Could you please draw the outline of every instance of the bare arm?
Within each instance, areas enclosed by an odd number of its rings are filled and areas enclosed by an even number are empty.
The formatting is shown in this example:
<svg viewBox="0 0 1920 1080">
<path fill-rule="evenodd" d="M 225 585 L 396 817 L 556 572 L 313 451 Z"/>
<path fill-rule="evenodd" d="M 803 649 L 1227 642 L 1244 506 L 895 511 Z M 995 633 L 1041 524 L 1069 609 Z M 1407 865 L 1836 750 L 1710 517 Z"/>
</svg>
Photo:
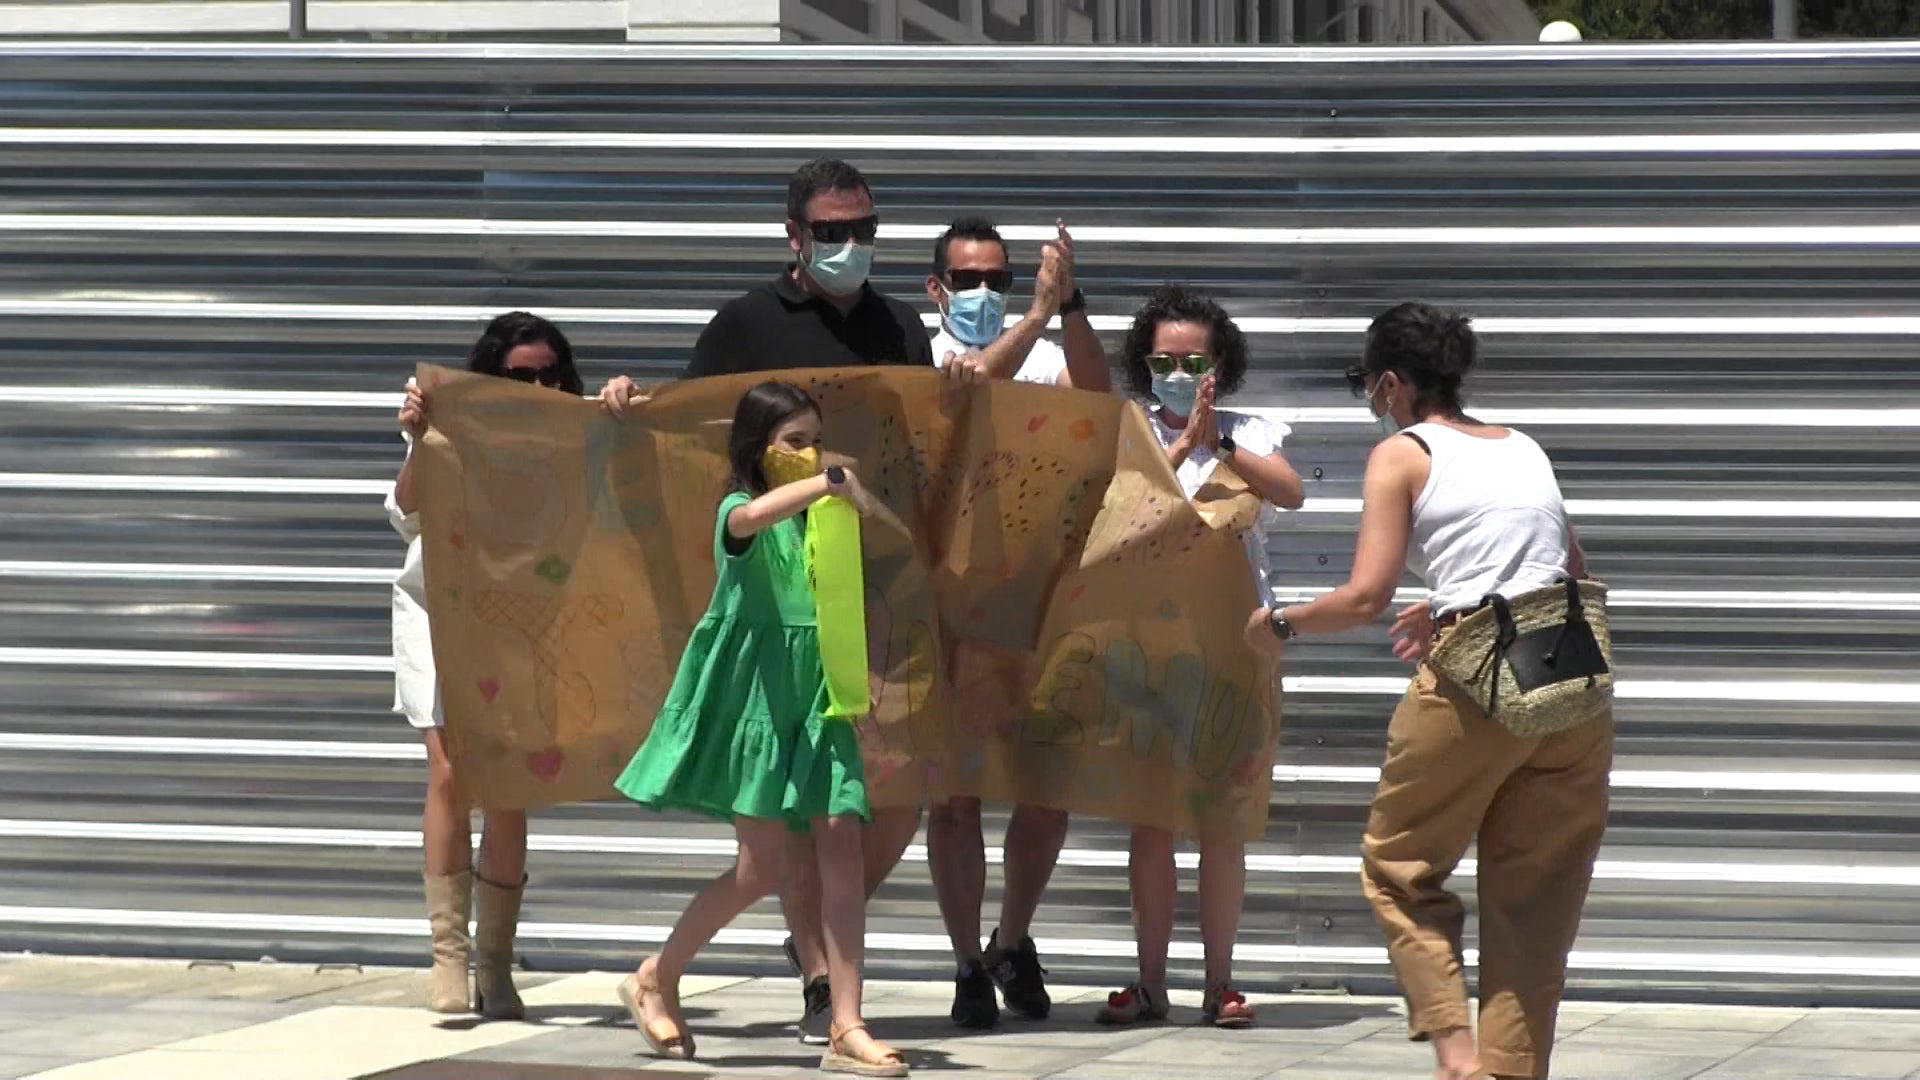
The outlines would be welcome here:
<svg viewBox="0 0 1920 1080">
<path fill-rule="evenodd" d="M 1035 344 L 1041 337 L 1052 312 L 1041 314 L 1031 310 L 1023 319 L 975 354 L 988 379 L 1011 379 L 1018 373 Z M 950 356 L 943 361 L 949 367 L 953 366 L 957 357 Z"/>
<path fill-rule="evenodd" d="M 1287 510 L 1299 510 L 1305 503 L 1304 481 L 1280 452 L 1263 456 L 1238 448 L 1226 460 L 1238 475 L 1246 481 L 1249 488 L 1267 502 Z"/>
<path fill-rule="evenodd" d="M 1061 314 L 1066 369 L 1057 380 L 1058 385 L 1102 393 L 1110 392 L 1112 388 L 1111 370 L 1104 348 L 1085 310 Z M 1061 272 L 1057 295 L 1061 303 L 1072 298 L 1077 293 L 1073 240 L 1062 223 L 1058 229 L 1056 244 L 1061 253 Z"/>
<path fill-rule="evenodd" d="M 1335 633 L 1372 622 L 1389 607 L 1403 573 L 1410 534 L 1416 475 L 1429 467 L 1425 455 L 1411 439 L 1387 439 L 1373 450 L 1367 467 L 1363 493 L 1363 507 L 1353 570 L 1347 582 L 1312 602 L 1284 609 L 1285 620 L 1299 633 Z"/>
<path fill-rule="evenodd" d="M 1583 580 L 1588 577 L 1589 567 L 1586 554 L 1577 534 L 1570 523 L 1568 527 L 1569 546 L 1568 573 L 1573 578 Z"/>
<path fill-rule="evenodd" d="M 424 435 L 428 426 L 426 394 L 411 378 L 406 386 L 406 398 L 398 417 L 400 427 L 409 437 L 409 453 L 395 481 L 394 500 L 403 515 L 411 515 L 418 509 L 418 496 L 415 481 L 413 445 Z"/>
<path fill-rule="evenodd" d="M 831 471 L 778 487 L 731 511 L 726 522 L 728 536 L 737 539 L 747 539 L 783 521 L 791 519 L 829 494 L 849 499 L 863 515 L 872 509 L 865 491 L 851 470 L 837 469 L 843 479 L 836 482 Z"/>
<path fill-rule="evenodd" d="M 1041 267 L 1036 277 L 1033 302 L 1025 317 L 979 352 L 979 363 L 988 379 L 1011 379 L 1017 374 L 1057 310 L 1061 298 L 1062 254 L 1056 247 L 1050 245 L 1043 250 Z"/>
<path fill-rule="evenodd" d="M 394 494 L 395 502 L 402 514 L 410 516 L 418 510 L 418 500 L 416 487 L 414 481 L 414 456 L 410 451 L 396 479 Z"/>
</svg>

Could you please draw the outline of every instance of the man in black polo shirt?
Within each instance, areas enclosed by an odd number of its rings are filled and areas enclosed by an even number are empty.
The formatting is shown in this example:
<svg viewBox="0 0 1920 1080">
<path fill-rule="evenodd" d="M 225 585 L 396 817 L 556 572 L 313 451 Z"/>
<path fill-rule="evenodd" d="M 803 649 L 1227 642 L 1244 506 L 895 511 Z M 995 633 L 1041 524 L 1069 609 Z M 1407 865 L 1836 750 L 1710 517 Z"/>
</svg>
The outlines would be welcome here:
<svg viewBox="0 0 1920 1080">
<path fill-rule="evenodd" d="M 878 223 L 870 188 L 858 169 L 837 159 L 818 159 L 799 168 L 788 183 L 786 232 L 794 261 L 778 277 L 723 305 L 701 333 L 684 377 L 889 364 L 933 366 L 930 337 L 914 307 L 876 291 L 868 281 Z M 790 932 L 787 957 L 803 978 L 802 1042 L 828 1043 L 831 1007 L 820 918 L 820 889 L 812 843 L 803 835 L 797 835 L 781 897 Z M 919 807 L 876 809 L 865 835 L 867 893 L 871 896 L 911 842 L 919 822 Z M 626 376 L 617 376 L 602 389 L 601 398 L 613 416 L 625 418 L 630 403 L 645 399 L 645 392 Z M 978 353 L 944 364 L 942 374 L 956 385 L 986 381 L 988 370 Z"/>
<path fill-rule="evenodd" d="M 876 291 L 867 281 L 879 222 L 867 182 L 853 166 L 829 158 L 804 165 L 789 182 L 786 229 L 796 262 L 778 277 L 722 307 L 700 335 L 686 376 L 694 377 L 789 368 L 905 364 L 932 366 L 933 359 L 928 335 L 914 307 Z"/>
<path fill-rule="evenodd" d="M 800 368 L 823 368 L 889 364 L 933 366 L 929 335 L 914 307 L 874 290 L 868 279 L 879 221 L 866 179 L 852 164 L 822 158 L 802 166 L 789 181 L 786 230 L 794 260 L 778 277 L 723 305 L 699 335 L 685 378 Z M 609 382 L 600 395 L 614 415 L 624 417 L 628 403 L 645 395 L 631 379 L 620 375 Z M 963 381 L 980 381 L 985 372 L 976 365 L 954 376 Z"/>
</svg>

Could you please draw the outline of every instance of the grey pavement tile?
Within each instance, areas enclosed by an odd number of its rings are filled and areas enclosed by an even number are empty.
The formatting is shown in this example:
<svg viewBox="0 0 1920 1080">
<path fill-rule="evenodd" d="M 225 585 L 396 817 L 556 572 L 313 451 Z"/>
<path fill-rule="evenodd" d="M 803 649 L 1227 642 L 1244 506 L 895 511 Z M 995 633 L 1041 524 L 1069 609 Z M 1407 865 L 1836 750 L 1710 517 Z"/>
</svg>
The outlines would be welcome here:
<svg viewBox="0 0 1920 1080">
<path fill-rule="evenodd" d="M 1552 1058 L 1551 1073 L 1554 1080 L 1690 1080 L 1701 1072 L 1720 1063 L 1722 1058 L 1706 1055 L 1624 1053 L 1604 1050 L 1583 1049 L 1567 1051 L 1556 1050 Z"/>
<path fill-rule="evenodd" d="M 0 1052 L 0 1080 L 13 1080 L 53 1069 L 85 1059 L 68 1057 L 31 1055 L 16 1053 L 10 1048 Z"/>
<path fill-rule="evenodd" d="M 1217 1075 L 1254 1080 L 1282 1067 L 1326 1053 L 1329 1047 L 1322 1043 L 1288 1043 L 1269 1040 L 1240 1039 L 1241 1032 L 1205 1030 L 1178 1030 L 1166 1037 L 1102 1056 L 1096 1064 L 1134 1068 L 1138 1075 L 1159 1075 L 1163 1070 L 1205 1066 Z"/>
<path fill-rule="evenodd" d="M 102 1008 L 98 998 L 81 994 L 33 992 L 29 993 L 0 993 L 0 1021 L 30 1020 L 34 1022 L 60 1018 L 95 1015 Z"/>
<path fill-rule="evenodd" d="M 200 1000 L 169 998 L 154 998 L 115 1006 L 123 1015 L 144 1016 L 186 1016 L 223 1019 L 236 1027 L 268 1022 L 308 1010 L 305 1004 L 232 1000 Z"/>
<path fill-rule="evenodd" d="M 621 1028 L 589 1027 L 558 1031 L 460 1056 L 459 1060 L 608 1069 L 660 1069 L 704 1075 L 751 1076 L 785 1076 L 800 1070 L 816 1073 L 821 1051 L 792 1041 L 763 1039 L 746 1040 L 696 1036 L 697 1060 L 688 1063 L 654 1057 L 641 1037 L 630 1026 Z"/>
<path fill-rule="evenodd" d="M 1283 999 L 1252 999 L 1258 1011 L 1258 1025 L 1249 1031 L 1232 1034 L 1261 1038 L 1280 1038 L 1318 1044 L 1343 1044 L 1384 1032 L 1405 1033 L 1405 1015 L 1391 1002 L 1367 999 L 1287 998 Z"/>
<path fill-rule="evenodd" d="M 1317 1058 L 1301 1063 L 1284 1067 L 1266 1075 L 1260 1080 L 1432 1080 L 1433 1064 L 1430 1054 L 1393 1062 L 1348 1063 L 1337 1060 Z"/>
<path fill-rule="evenodd" d="M 935 1073 L 959 1071 L 971 1076 L 977 1071 L 1018 1073 L 1024 1071 L 1029 1075 L 1041 1075 L 1069 1068 L 1087 1061 L 1090 1055 L 1081 1050 L 1069 1047 L 1047 1048 L 1029 1044 L 1019 1045 L 1005 1044 L 989 1037 L 934 1042 L 905 1051 L 915 1071 Z"/>
<path fill-rule="evenodd" d="M 1577 1034 L 1558 1041 L 1556 1053 L 1574 1053 L 1583 1051 L 1664 1055 L 1707 1055 L 1726 1058 L 1759 1044 L 1768 1037 L 1766 1032 L 1734 1030 L 1695 1030 L 1639 1025 L 1619 1025 L 1616 1018 L 1597 1025 Z"/>
<path fill-rule="evenodd" d="M 1049 1020 L 1041 1022 L 1019 1020 L 1003 1015 L 1000 1025 L 979 1037 L 991 1039 L 995 1044 L 1068 1048 L 1081 1051 L 1088 1057 L 1098 1057 L 1163 1037 L 1178 1029 L 1170 1025 L 1140 1025 L 1125 1027 L 1100 1025 L 1095 1021 L 1096 1009 L 1091 1004 L 1063 1007 L 1056 1005 Z"/>
<path fill-rule="evenodd" d="M 243 1024 L 186 1025 L 179 1022 L 182 1018 L 159 1016 L 133 1020 L 123 1015 L 110 1018 L 97 1014 L 84 1017 L 67 1017 L 9 1030 L 5 1036 L 5 1052 L 33 1056 L 73 1056 L 77 1052 L 88 1058 L 103 1058 L 150 1048 Z"/>
<path fill-rule="evenodd" d="M 1655 1028 L 1692 1031 L 1731 1031 L 1773 1033 L 1781 1031 L 1811 1014 L 1811 1009 L 1761 1008 L 1707 1005 L 1632 1005 L 1618 1011 L 1605 1020 L 1605 1028 Z"/>
<path fill-rule="evenodd" d="M 1095 1062 L 1044 1075 L 1047 1080 L 1211 1080 L 1215 1077 L 1227 1078 L 1248 1077 L 1258 1080 L 1263 1074 L 1234 1071 L 1223 1072 L 1208 1063 L 1156 1063 L 1151 1072 L 1143 1071 L 1139 1065 L 1117 1065 L 1105 1062 Z"/>
<path fill-rule="evenodd" d="M 1601 1010 L 1589 1008 L 1574 1008 L 1562 1007 L 1556 1021 L 1556 1040 L 1562 1040 L 1603 1022 L 1618 1014 L 1618 1010 Z"/>
<path fill-rule="evenodd" d="M 1808 1015 L 1768 1038 L 1765 1045 L 1772 1047 L 1824 1048 L 1845 1050 L 1908 1051 L 1920 1056 L 1920 1014 L 1887 1013 L 1866 1015 L 1857 1012 L 1838 1014 L 1821 1011 Z M 1920 1067 L 1920 1059 L 1916 1059 L 1916 1067 Z"/>
<path fill-rule="evenodd" d="M 1696 1080 L 1891 1080 L 1907 1077 L 1920 1069 L 1920 1055 L 1902 1052 L 1787 1048 L 1765 1045 L 1732 1057 L 1720 1065 L 1699 1075 Z"/>
<path fill-rule="evenodd" d="M 1287 1068 L 1354 1073 L 1355 1070 L 1377 1076 L 1432 1075 L 1433 1053 L 1426 1044 L 1416 1043 L 1399 1033 L 1378 1035 L 1337 1047 L 1317 1046 L 1293 1061 L 1275 1063 Z"/>
</svg>

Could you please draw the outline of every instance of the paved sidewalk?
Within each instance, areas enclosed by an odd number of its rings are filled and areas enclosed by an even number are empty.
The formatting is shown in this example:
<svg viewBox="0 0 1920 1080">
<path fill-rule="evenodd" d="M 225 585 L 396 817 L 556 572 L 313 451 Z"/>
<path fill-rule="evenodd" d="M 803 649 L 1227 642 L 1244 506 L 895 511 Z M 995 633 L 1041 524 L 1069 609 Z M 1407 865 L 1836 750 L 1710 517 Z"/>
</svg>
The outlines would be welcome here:
<svg viewBox="0 0 1920 1080">
<path fill-rule="evenodd" d="M 417 1006 L 426 991 L 423 971 L 0 957 L 0 1077 L 69 1080 L 602 1080 L 687 1076 L 817 1078 L 818 1051 L 796 1044 L 790 1027 L 799 998 L 791 979 L 690 978 L 684 996 L 703 1059 L 697 1064 L 653 1060 L 613 999 L 617 975 L 525 976 L 520 981 L 530 1009 L 527 1023 L 492 1023 L 435 1017 Z M 1044 1025 L 1009 1021 L 992 1034 L 962 1035 L 945 1020 L 951 988 L 945 983 L 882 982 L 871 985 L 869 1012 L 877 1033 L 908 1051 L 916 1076 L 976 1080 L 1049 1077 L 1058 1080 L 1386 1080 L 1430 1077 L 1429 1052 L 1405 1039 L 1397 1000 L 1302 996 L 1257 998 L 1262 1026 L 1249 1032 L 1219 1032 L 1186 1026 L 1196 1015 L 1198 995 L 1175 993 L 1175 1024 L 1114 1032 L 1092 1023 L 1103 989 L 1057 987 L 1055 1017 Z M 1561 1080 L 1721 1080 L 1920 1078 L 1920 1012 L 1576 1003 L 1565 1009 L 1553 1076 Z"/>
</svg>

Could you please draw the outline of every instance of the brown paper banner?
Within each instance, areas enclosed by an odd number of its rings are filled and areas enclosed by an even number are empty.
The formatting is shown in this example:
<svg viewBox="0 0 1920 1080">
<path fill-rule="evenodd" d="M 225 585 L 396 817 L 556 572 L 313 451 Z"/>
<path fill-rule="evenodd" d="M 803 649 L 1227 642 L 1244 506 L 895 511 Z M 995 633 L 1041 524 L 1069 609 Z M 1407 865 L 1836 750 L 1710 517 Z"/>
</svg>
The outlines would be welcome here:
<svg viewBox="0 0 1920 1080">
<path fill-rule="evenodd" d="M 858 723 L 873 804 L 885 807 L 962 794 L 1176 829 L 1256 838 L 1265 828 L 1278 711 L 1275 675 L 1240 637 L 1256 595 L 1238 531 L 1253 525 L 1258 501 L 1229 473 L 1188 502 L 1140 410 L 1109 396 L 1008 382 L 950 392 L 932 370 L 879 368 L 782 372 L 821 403 L 830 458 L 849 463 L 885 507 L 863 525 L 874 713 Z M 432 428 L 416 452 L 432 630 L 452 756 L 470 794 L 485 806 L 522 809 L 613 796 L 611 783 L 646 735 L 713 587 L 713 517 L 725 490 L 725 435 L 739 395 L 766 376 L 735 376 L 669 385 L 622 424 L 594 403 L 496 378 L 422 365 L 417 376 L 432 396 Z"/>
</svg>

